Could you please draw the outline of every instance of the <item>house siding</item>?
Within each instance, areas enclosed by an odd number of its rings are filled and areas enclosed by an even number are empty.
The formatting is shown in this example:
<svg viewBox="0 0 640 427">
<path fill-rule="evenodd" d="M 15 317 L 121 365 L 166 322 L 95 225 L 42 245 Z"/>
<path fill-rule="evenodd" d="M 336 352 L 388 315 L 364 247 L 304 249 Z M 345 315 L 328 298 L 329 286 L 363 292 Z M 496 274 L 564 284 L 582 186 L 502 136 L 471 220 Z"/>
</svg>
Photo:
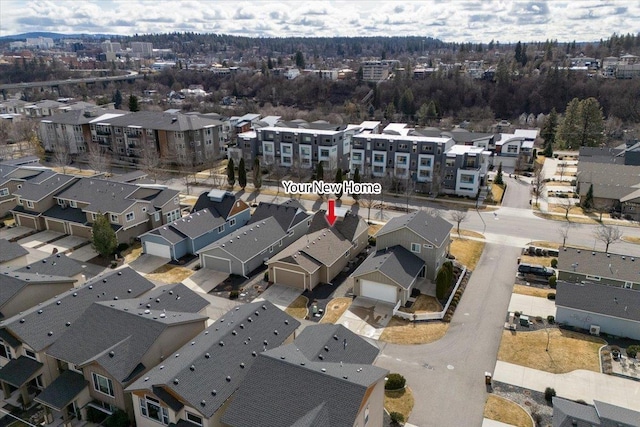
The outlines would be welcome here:
<svg viewBox="0 0 640 427">
<path fill-rule="evenodd" d="M 622 288 L 625 286 L 626 281 L 622 280 L 612 279 L 614 278 L 601 277 L 599 281 L 588 278 L 586 274 L 583 274 L 571 271 L 572 272 L 561 270 L 563 271 L 558 271 L 558 280 L 560 280 L 575 283 L 588 282 L 595 283 L 603 285 L 612 286 Z M 636 282 L 632 282 L 632 289 L 636 290 L 640 290 L 640 283 Z"/>
<path fill-rule="evenodd" d="M 150 367 L 156 366 L 173 353 L 205 329 L 205 320 L 198 322 L 193 322 L 171 326 L 164 331 L 154 342 L 141 361 L 145 366 Z"/>
<path fill-rule="evenodd" d="M 5 318 L 8 318 L 51 298 L 64 292 L 74 287 L 72 280 L 64 283 L 54 283 L 43 285 L 38 285 L 30 284 L 25 287 L 9 301 L 1 307 L 1 311 Z"/>
<path fill-rule="evenodd" d="M 384 404 L 384 379 L 382 379 L 373 386 L 373 390 L 366 401 L 362 405 L 360 412 L 359 412 L 353 425 L 355 427 L 363 426 L 372 427 L 379 427 L 383 426 Z M 368 420 L 365 424 L 365 415 L 368 411 Z"/>
<path fill-rule="evenodd" d="M 127 412 L 130 419 L 134 417 L 131 399 L 129 395 L 125 396 L 122 384 L 113 378 L 100 366 L 94 363 L 82 369 L 85 378 L 89 383 L 89 391 L 92 398 L 101 402 L 115 406 Z M 114 394 L 114 398 L 96 390 L 93 383 L 92 372 L 110 379 L 112 383 Z"/>
<path fill-rule="evenodd" d="M 591 325 L 595 325 L 600 326 L 601 332 L 619 337 L 623 337 L 640 340 L 640 322 L 607 316 L 566 307 L 557 306 L 556 315 L 556 323 L 568 325 L 588 330 Z"/>
<path fill-rule="evenodd" d="M 420 253 L 412 253 L 425 262 L 425 277 L 431 280 L 435 280 L 437 269 L 445 261 L 447 249 L 449 245 L 448 238 L 446 242 L 442 242 L 440 247 L 436 247 L 407 228 L 403 228 L 398 230 L 377 236 L 376 247 L 378 250 L 388 248 L 397 245 L 399 245 L 410 251 L 411 251 L 411 243 L 419 243 L 421 246 Z M 434 246 L 433 248 L 425 248 L 423 244 L 428 244 Z"/>
</svg>

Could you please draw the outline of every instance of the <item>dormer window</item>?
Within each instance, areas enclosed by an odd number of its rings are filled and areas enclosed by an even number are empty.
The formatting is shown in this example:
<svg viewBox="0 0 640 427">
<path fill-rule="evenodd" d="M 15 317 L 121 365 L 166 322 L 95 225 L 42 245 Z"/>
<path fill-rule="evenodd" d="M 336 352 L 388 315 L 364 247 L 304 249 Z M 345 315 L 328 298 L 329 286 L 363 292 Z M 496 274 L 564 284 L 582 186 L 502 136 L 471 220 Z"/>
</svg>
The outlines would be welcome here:
<svg viewBox="0 0 640 427">
<path fill-rule="evenodd" d="M 77 202 L 75 201 L 70 201 L 69 203 L 70 207 L 75 208 L 77 208 Z"/>
<path fill-rule="evenodd" d="M 28 200 L 27 203 L 27 207 L 30 208 L 34 208 L 34 204 L 33 202 Z"/>
<path fill-rule="evenodd" d="M 118 223 L 118 215 L 116 214 L 111 214 L 110 217 L 110 221 L 113 223 Z"/>
</svg>

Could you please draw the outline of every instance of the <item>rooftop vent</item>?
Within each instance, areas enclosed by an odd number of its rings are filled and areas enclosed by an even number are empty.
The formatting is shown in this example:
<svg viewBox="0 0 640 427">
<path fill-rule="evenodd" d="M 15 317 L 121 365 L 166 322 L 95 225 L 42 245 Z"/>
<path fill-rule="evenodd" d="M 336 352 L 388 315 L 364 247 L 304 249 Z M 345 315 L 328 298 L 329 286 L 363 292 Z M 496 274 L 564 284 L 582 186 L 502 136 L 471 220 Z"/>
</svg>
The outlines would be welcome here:
<svg viewBox="0 0 640 427">
<path fill-rule="evenodd" d="M 244 363 L 240 363 L 240 366 L 243 370 L 245 368 L 245 364 Z"/>
<path fill-rule="evenodd" d="M 189 369 L 191 370 L 189 371 L 193 371 L 191 372 L 195 371 L 195 366 L 193 365 L 191 365 Z"/>
<path fill-rule="evenodd" d="M 215 396 L 217 395 L 217 390 L 212 390 L 211 393 L 214 397 Z"/>
<path fill-rule="evenodd" d="M 52 330 L 51 332 L 50 330 L 47 334 L 48 336 L 52 336 L 53 334 Z"/>
<path fill-rule="evenodd" d="M 227 382 L 230 382 L 231 381 L 231 377 L 229 376 L 227 376 L 226 379 Z"/>
<path fill-rule="evenodd" d="M 210 353 L 206 352 L 208 353 L 205 353 L 205 358 L 208 359 L 210 358 Z"/>
<path fill-rule="evenodd" d="M 173 383 L 177 385 L 179 382 L 179 381 L 176 377 L 173 381 Z"/>
<path fill-rule="evenodd" d="M 109 357 L 112 358 L 116 355 L 115 354 L 114 351 L 110 351 L 109 353 Z"/>
</svg>

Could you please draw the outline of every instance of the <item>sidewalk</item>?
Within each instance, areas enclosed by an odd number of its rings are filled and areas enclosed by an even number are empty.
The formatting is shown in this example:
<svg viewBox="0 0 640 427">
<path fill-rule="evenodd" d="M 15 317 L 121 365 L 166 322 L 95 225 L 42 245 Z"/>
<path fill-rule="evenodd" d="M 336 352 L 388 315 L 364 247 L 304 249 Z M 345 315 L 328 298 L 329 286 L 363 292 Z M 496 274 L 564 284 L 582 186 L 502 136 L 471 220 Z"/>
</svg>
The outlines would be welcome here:
<svg viewBox="0 0 640 427">
<path fill-rule="evenodd" d="M 640 412 L 640 382 L 635 381 L 595 372 L 583 370 L 578 370 L 563 374 L 554 374 L 505 362 L 497 361 L 493 376 L 493 380 L 543 392 L 548 387 L 554 388 L 558 396 L 572 400 L 583 400 L 589 404 L 596 400 L 634 410 Z"/>
</svg>

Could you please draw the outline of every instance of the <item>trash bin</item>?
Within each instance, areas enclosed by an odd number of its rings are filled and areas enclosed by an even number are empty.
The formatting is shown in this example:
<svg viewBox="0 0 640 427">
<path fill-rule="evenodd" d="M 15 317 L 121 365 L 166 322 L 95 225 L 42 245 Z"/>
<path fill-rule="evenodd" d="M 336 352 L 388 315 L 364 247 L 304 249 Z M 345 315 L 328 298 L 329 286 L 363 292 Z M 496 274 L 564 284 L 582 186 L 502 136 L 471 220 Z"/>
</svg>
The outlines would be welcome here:
<svg viewBox="0 0 640 427">
<path fill-rule="evenodd" d="M 485 384 L 487 385 L 491 385 L 492 383 L 492 374 L 489 372 L 485 372 Z"/>
</svg>

